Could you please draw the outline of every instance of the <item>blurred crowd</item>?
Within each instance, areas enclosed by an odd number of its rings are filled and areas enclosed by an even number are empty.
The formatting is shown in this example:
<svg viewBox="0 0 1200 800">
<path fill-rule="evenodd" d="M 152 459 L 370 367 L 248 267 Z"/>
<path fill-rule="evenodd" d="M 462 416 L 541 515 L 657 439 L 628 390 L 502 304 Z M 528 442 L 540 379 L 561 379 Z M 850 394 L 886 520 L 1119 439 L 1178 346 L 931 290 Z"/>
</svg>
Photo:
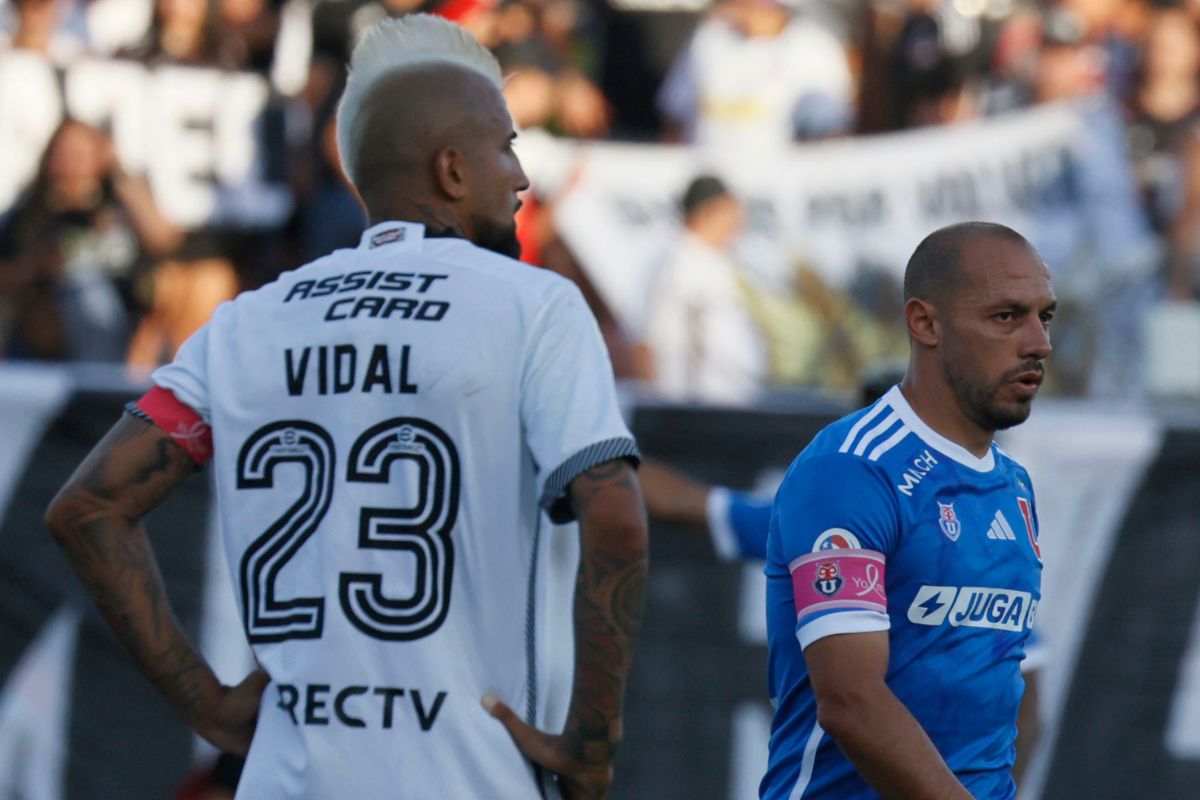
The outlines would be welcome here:
<svg viewBox="0 0 1200 800">
<path fill-rule="evenodd" d="M 494 51 L 507 77 L 505 92 L 518 129 L 580 139 L 678 143 L 737 152 L 767 152 L 802 142 L 952 124 L 1052 101 L 1105 93 L 1124 115 L 1125 148 L 1146 222 L 1163 245 L 1144 292 L 1155 299 L 1195 300 L 1200 290 L 1200 2 L 1187 0 L 719 0 L 704 8 L 677 0 L 0 0 L 0 60 L 15 52 L 34 53 L 61 67 L 90 56 L 258 73 L 271 88 L 271 113 L 261 132 L 293 200 L 287 220 L 269 229 L 222 226 L 183 229 L 166 218 L 143 176 L 125 171 L 107 131 L 67 118 L 51 136 L 33 177 L 10 208 L 0 210 L 0 352 L 5 358 L 115 362 L 145 369 L 163 363 L 224 299 L 338 247 L 355 245 L 365 220 L 338 166 L 333 119 L 350 49 L 366 27 L 382 17 L 426 10 L 458 20 Z M 809 265 L 798 265 L 786 288 L 760 286 L 735 243 L 748 211 L 719 178 L 700 174 L 679 199 L 679 239 L 657 271 L 644 318 L 634 323 L 613 313 L 553 224 L 553 208 L 562 186 L 534 186 L 518 220 L 526 260 L 579 282 L 607 337 L 618 376 L 643 380 L 668 396 L 741 403 L 767 387 L 851 387 L 870 365 L 905 353 L 897 299 L 826 285 Z"/>
</svg>

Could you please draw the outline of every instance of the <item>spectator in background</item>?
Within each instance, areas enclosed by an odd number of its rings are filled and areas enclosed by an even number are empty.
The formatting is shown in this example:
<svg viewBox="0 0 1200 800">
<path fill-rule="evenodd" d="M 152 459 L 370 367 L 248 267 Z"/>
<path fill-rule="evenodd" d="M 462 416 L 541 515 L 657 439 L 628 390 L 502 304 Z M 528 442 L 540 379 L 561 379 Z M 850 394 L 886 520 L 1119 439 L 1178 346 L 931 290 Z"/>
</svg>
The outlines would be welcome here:
<svg viewBox="0 0 1200 800">
<path fill-rule="evenodd" d="M 1149 21 L 1137 86 L 1133 99 L 1128 130 L 1129 145 L 1145 210 L 1155 235 L 1166 235 L 1182 207 L 1184 188 L 1183 159 L 1189 143 L 1200 130 L 1200 36 L 1195 22 L 1180 8 L 1162 8 L 1155 11 Z"/>
<path fill-rule="evenodd" d="M 766 291 L 748 284 L 744 287 L 748 307 L 764 334 L 769 355 L 769 383 L 780 388 L 814 387 L 844 391 L 857 385 L 866 366 L 880 359 L 898 355 L 902 334 L 896 323 L 888 324 L 891 314 L 872 314 L 863 309 L 851 294 L 829 285 L 809 263 L 801 262 L 794 268 L 791 282 L 786 291 Z M 874 289 L 881 294 L 885 287 L 879 286 Z"/>
<path fill-rule="evenodd" d="M 1098 65 L 1103 75 L 1103 84 L 1113 97 L 1123 103 L 1129 102 L 1135 85 L 1135 75 L 1140 59 L 1138 44 L 1144 37 L 1144 31 L 1151 0 L 1061 0 L 1061 4 L 1050 8 L 1074 18 L 1079 27 L 1084 42 L 1096 48 Z"/>
<path fill-rule="evenodd" d="M 145 183 L 124 173 L 105 134 L 78 121 L 66 120 L 50 139 L 33 185 L 15 207 L 0 235 L 0 315 L 3 319 L 4 350 L 10 357 L 55 360 L 119 362 L 124 358 L 136 301 L 134 284 L 147 260 L 168 256 L 180 241 L 180 234 L 159 212 Z"/>
<path fill-rule="evenodd" d="M 263 75 L 269 74 L 274 59 L 276 39 L 279 33 L 281 18 L 275 0 L 217 0 L 218 23 L 223 53 L 223 61 L 232 68 L 250 70 Z"/>
<path fill-rule="evenodd" d="M 356 194 L 345 179 L 337 149 L 336 132 L 336 109 L 342 86 L 336 85 L 321 89 L 312 85 L 305 99 L 318 104 L 313 116 L 310 136 L 305 137 L 291 160 L 293 193 L 296 201 L 293 239 L 298 246 L 295 262 L 306 263 L 336 249 L 356 246 L 366 225 L 365 214 Z"/>
<path fill-rule="evenodd" d="M 1143 61 L 1129 127 L 1129 142 L 1147 215 L 1155 233 L 1168 241 L 1167 274 L 1165 278 L 1170 296 L 1180 300 L 1193 298 L 1197 285 L 1195 266 L 1197 234 L 1200 229 L 1200 53 L 1200 37 L 1195 20 L 1182 8 L 1157 9 L 1148 22 Z"/>
<path fill-rule="evenodd" d="M 519 108 L 513 110 L 514 120 L 522 128 L 540 128 L 552 134 L 586 138 L 599 138 L 607 135 L 609 128 L 609 110 L 607 102 L 596 86 L 578 71 L 563 67 L 549 53 L 532 50 L 510 51 L 500 61 L 506 77 L 505 96 L 518 104 Z"/>
<path fill-rule="evenodd" d="M 494 15 L 494 24 L 490 26 L 492 48 L 508 81 L 515 81 L 520 85 L 504 92 L 526 103 L 523 127 L 540 127 L 554 134 L 588 138 L 605 137 L 609 130 L 610 111 L 606 98 L 588 75 L 595 65 L 595 53 L 581 42 L 579 10 L 571 0 L 551 0 L 543 6 L 523 0 L 511 0 L 500 6 Z"/>
<path fill-rule="evenodd" d="M 340 67 L 348 63 L 351 51 L 365 32 L 377 22 L 389 16 L 396 17 L 415 12 L 432 10 L 432 6 L 438 5 L 437 0 L 315 0 L 313 10 L 313 53 L 325 56 Z"/>
<path fill-rule="evenodd" d="M 982 25 L 978 17 L 965 17 L 954 3 L 937 0 L 907 0 L 901 3 L 876 1 L 865 5 L 865 32 L 857 130 L 861 133 L 871 133 L 959 121 L 977 115 L 975 75 L 983 71 Z"/>
<path fill-rule="evenodd" d="M 1110 88 L 1104 47 L 1089 35 L 1079 16 L 1062 8 L 1047 13 L 1032 82 L 1032 98 L 1039 103 L 1074 100 L 1083 118 L 1070 167 L 1045 193 L 1046 201 L 1040 204 L 1029 235 L 1052 269 L 1060 303 L 1055 325 L 1058 357 L 1049 373 L 1054 388 L 1065 393 L 1136 399 L 1144 392 L 1143 328 L 1146 314 L 1160 290 L 1153 279 L 1160 252 L 1138 198 L 1135 177 L 1130 163 L 1125 125 Z M 1121 309 L 1117 314 L 1097 316 L 1096 308 Z"/>
<path fill-rule="evenodd" d="M 151 24 L 140 42 L 121 52 L 121 56 L 147 62 L 164 62 L 187 65 L 217 67 L 227 65 L 222 53 L 217 18 L 212 0 L 156 0 Z"/>
<path fill-rule="evenodd" d="M 229 254 L 229 243 L 220 230 L 198 229 L 188 232 L 172 257 L 157 264 L 148 278 L 150 302 L 131 339 L 126 361 L 129 366 L 141 370 L 149 370 L 169 361 L 183 341 L 205 322 L 219 303 L 232 298 L 238 290 L 238 277 Z M 234 69 L 248 66 L 243 60 L 251 57 L 243 37 L 223 37 L 221 11 L 216 0 L 156 0 L 152 22 L 141 42 L 123 52 L 123 56 L 151 63 Z"/>
<path fill-rule="evenodd" d="M 681 203 L 685 230 L 654 283 L 647 318 L 645 340 L 653 360 L 654 386 L 667 397 L 721 403 L 743 403 L 752 399 L 767 379 L 768 365 L 765 340 L 747 305 L 746 284 L 728 250 L 745 223 L 743 208 L 717 177 L 703 174 L 692 181 L 685 191 Z"/>
<path fill-rule="evenodd" d="M 677 58 L 661 88 L 658 101 L 670 139 L 742 154 L 775 152 L 793 141 L 835 135 L 849 130 L 853 120 L 854 86 L 844 46 L 828 29 L 775 0 L 725 0 L 700 24 L 689 44 Z"/>
<path fill-rule="evenodd" d="M 88 48 L 88 34 L 84 3 L 77 0 L 12 0 L 0 6 L 0 45 L 38 53 L 55 62 L 62 63 L 86 52 Z"/>
<path fill-rule="evenodd" d="M 136 328 L 129 347 L 127 364 L 137 370 L 148 371 L 168 362 L 186 339 L 206 322 L 219 304 L 234 297 L 239 287 L 237 276 L 229 259 L 223 256 L 214 255 L 170 259 L 157 265 L 151 273 L 152 303 Z"/>
<path fill-rule="evenodd" d="M 1105 58 L 1103 49 L 1088 39 L 1086 30 L 1076 16 L 1062 9 L 1051 9 L 1043 18 L 1041 43 L 1037 53 L 1032 79 L 1030 102 L 1045 103 L 1079 98 L 1102 91 L 1106 86 Z"/>
<path fill-rule="evenodd" d="M 1200 249 L 1200 135 L 1193 135 L 1188 141 L 1183 164 L 1184 197 L 1180 213 L 1169 233 L 1168 288 L 1169 296 L 1175 300 L 1184 301 L 1200 299 L 1200 260 L 1196 257 Z"/>
</svg>

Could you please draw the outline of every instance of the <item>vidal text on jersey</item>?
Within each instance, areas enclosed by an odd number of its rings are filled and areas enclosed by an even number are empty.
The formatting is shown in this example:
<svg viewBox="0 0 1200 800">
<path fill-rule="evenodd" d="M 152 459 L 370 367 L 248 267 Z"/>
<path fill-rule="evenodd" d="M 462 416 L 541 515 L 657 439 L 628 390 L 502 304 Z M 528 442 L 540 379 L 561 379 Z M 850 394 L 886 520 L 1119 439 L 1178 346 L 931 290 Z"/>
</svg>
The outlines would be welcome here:
<svg viewBox="0 0 1200 800">
<path fill-rule="evenodd" d="M 300 348 L 298 352 L 288 347 L 284 353 L 286 386 L 289 396 L 300 396 L 308 392 L 320 395 L 348 393 L 355 390 L 367 393 L 378 391 L 382 393 L 417 394 L 418 386 L 409 378 L 411 346 L 401 345 L 398 355 L 392 354 L 386 344 L 376 344 L 368 351 L 350 343 Z"/>
</svg>

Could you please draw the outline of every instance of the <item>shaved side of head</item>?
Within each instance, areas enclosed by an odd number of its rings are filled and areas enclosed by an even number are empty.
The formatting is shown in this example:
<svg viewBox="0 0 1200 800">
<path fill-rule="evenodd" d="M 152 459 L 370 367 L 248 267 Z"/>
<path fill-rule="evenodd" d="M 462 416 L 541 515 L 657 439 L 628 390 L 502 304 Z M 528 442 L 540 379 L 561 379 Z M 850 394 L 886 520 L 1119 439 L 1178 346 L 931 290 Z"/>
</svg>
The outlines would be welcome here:
<svg viewBox="0 0 1200 800">
<path fill-rule="evenodd" d="M 337 134 L 339 153 L 346 175 L 357 187 L 361 174 L 358 156 L 363 150 L 361 143 L 369 114 L 363 113 L 369 98 L 378 95 L 377 86 L 394 75 L 430 65 L 455 65 L 479 74 L 498 91 L 502 88 L 501 71 L 496 59 L 465 30 L 453 22 L 428 14 L 410 14 L 403 17 L 383 20 L 371 28 L 355 48 L 351 58 L 350 71 L 337 114 Z"/>
<path fill-rule="evenodd" d="M 485 123 L 483 116 L 488 95 L 497 91 L 487 79 L 471 69 L 450 62 L 441 62 L 413 67 L 380 79 L 363 102 L 360 114 L 362 120 L 361 133 L 354 152 L 357 174 L 356 187 L 369 209 L 373 202 L 407 189 L 422 195 L 434 191 L 433 158 L 443 147 L 456 146 L 466 149 L 465 140 L 478 133 Z"/>
<path fill-rule="evenodd" d="M 953 224 L 939 229 L 930 234 L 918 245 L 907 264 L 903 284 L 904 300 L 921 299 L 939 306 L 952 299 L 967 279 L 968 265 L 963 255 L 967 245 L 982 238 L 992 238 L 1021 245 L 1033 252 L 1033 247 L 1023 236 L 1007 226 L 989 222 L 974 221 Z"/>
</svg>

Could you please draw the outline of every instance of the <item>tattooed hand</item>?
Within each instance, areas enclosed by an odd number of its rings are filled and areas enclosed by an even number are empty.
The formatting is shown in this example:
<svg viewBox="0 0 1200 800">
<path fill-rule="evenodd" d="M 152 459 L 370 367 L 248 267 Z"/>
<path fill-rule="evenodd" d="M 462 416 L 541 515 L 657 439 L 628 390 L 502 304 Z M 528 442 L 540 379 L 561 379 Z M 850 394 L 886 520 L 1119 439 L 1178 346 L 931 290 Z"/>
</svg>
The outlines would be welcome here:
<svg viewBox="0 0 1200 800">
<path fill-rule="evenodd" d="M 577 477 L 570 486 L 571 505 L 580 524 L 581 550 L 574 605 L 576 657 L 572 698 L 563 734 L 549 735 L 522 722 L 509 707 L 490 695 L 484 699 L 485 708 L 505 726 L 525 756 L 557 774 L 565 798 L 603 798 L 612 779 L 612 763 L 622 735 L 622 702 L 626 677 L 632 662 L 632 647 L 640 628 L 646 569 L 646 518 L 640 489 L 629 462 L 618 460 L 597 465 Z"/>
<path fill-rule="evenodd" d="M 235 687 L 223 687 L 221 698 L 203 719 L 197 721 L 194 726 L 197 733 L 222 751 L 244 756 L 248 751 L 255 729 L 261 697 L 270 679 L 265 671 L 257 669 Z"/>
<path fill-rule="evenodd" d="M 578 730 L 565 732 L 561 735 L 550 735 L 525 724 L 509 707 L 492 695 L 486 695 L 482 701 L 486 710 L 504 725 L 525 757 L 557 775 L 564 800 L 591 800 L 604 797 L 613 777 L 612 757 L 615 748 L 600 742 L 600 747 L 590 746 Z M 613 739 L 620 740 L 620 734 L 618 729 Z M 615 720 L 614 724 L 619 728 L 620 722 Z"/>
</svg>

